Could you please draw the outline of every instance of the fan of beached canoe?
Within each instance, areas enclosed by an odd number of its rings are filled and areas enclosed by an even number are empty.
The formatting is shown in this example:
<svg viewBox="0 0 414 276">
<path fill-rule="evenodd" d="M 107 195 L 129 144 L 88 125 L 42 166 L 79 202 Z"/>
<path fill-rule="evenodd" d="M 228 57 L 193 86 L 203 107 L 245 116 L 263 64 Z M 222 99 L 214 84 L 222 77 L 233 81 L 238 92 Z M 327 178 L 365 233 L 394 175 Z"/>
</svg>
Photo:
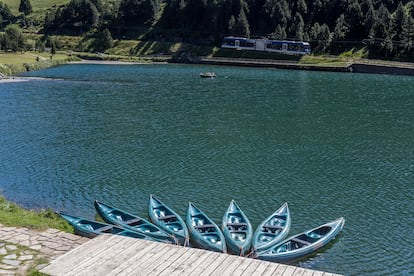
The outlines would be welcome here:
<svg viewBox="0 0 414 276">
<path fill-rule="evenodd" d="M 267 218 L 254 230 L 248 218 L 234 200 L 232 200 L 219 226 L 193 203 L 189 202 L 185 220 L 179 216 L 176 212 L 153 195 L 150 195 L 148 209 L 150 221 L 138 216 L 98 201 L 94 203 L 97 212 L 104 222 L 73 216 L 60 212 L 59 214 L 73 226 L 77 234 L 92 238 L 102 233 L 107 233 L 154 241 L 187 246 L 191 245 L 202 249 L 251 257 L 269 261 L 286 262 L 301 258 L 313 253 L 331 242 L 343 228 L 345 221 L 343 217 L 287 238 L 291 227 L 291 217 L 287 203 L 285 203 Z"/>
</svg>

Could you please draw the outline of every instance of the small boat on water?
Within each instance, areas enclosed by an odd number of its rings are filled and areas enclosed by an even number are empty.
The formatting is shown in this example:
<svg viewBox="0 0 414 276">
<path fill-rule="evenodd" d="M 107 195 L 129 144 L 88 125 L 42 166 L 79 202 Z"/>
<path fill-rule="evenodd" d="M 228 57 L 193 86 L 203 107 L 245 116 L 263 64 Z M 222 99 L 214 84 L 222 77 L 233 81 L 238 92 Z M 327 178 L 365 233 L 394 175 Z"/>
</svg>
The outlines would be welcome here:
<svg viewBox="0 0 414 276">
<path fill-rule="evenodd" d="M 239 207 L 233 199 L 223 217 L 222 224 L 222 230 L 228 246 L 228 249 L 234 253 L 241 256 L 245 256 L 249 251 L 251 246 L 253 234 L 253 229 L 251 224 L 247 217 L 244 213 Z"/>
<path fill-rule="evenodd" d="M 189 244 L 189 233 L 186 225 L 183 219 L 179 215 L 153 195 L 150 195 L 148 209 L 150 218 L 153 223 L 168 233 L 176 238 L 179 244 L 186 246 Z"/>
<path fill-rule="evenodd" d="M 281 241 L 286 238 L 290 230 L 291 226 L 291 218 L 287 202 L 286 204 L 285 202 L 280 208 L 262 222 L 257 228 L 254 234 L 252 244 L 252 251 L 262 251 L 267 249 L 273 246 Z"/>
<path fill-rule="evenodd" d="M 188 228 L 189 232 L 194 243 L 198 246 L 205 249 L 213 251 L 226 253 L 227 251 L 225 239 L 219 227 L 205 214 L 193 204 L 190 202 L 188 206 L 186 217 L 186 221 Z"/>
<path fill-rule="evenodd" d="M 155 241 L 159 241 L 143 234 L 127 230 L 117 226 L 88 219 L 74 216 L 60 212 L 57 213 L 70 224 L 73 226 L 76 234 L 84 237 L 93 238 L 103 233 L 113 234 L 142 239 Z"/>
<path fill-rule="evenodd" d="M 201 74 L 200 72 L 200 77 L 203 78 L 215 78 L 216 76 L 217 75 L 213 72 L 202 72 Z"/>
<path fill-rule="evenodd" d="M 164 241 L 168 243 L 175 243 L 175 239 L 158 227 L 146 220 L 140 217 L 100 202 L 96 200 L 94 203 L 96 210 L 101 217 L 108 223 L 116 224 L 128 230 L 137 232 L 156 239 Z"/>
<path fill-rule="evenodd" d="M 268 261 L 283 262 L 291 261 L 305 256 L 312 253 L 325 246 L 335 238 L 337 234 L 341 231 L 345 223 L 345 218 L 340 218 L 336 220 L 322 225 L 289 238 L 273 246 L 267 250 L 258 252 L 256 254 L 256 258 Z"/>
</svg>

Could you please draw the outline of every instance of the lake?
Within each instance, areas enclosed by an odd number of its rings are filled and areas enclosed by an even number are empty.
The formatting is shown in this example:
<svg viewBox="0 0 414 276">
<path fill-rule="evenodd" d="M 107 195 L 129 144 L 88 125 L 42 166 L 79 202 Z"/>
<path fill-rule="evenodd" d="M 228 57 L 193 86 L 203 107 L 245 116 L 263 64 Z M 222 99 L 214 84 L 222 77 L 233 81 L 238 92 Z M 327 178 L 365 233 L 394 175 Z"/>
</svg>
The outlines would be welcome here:
<svg viewBox="0 0 414 276">
<path fill-rule="evenodd" d="M 93 203 L 95 199 L 146 217 L 149 194 L 153 193 L 184 217 L 189 200 L 193 202 L 219 224 L 231 199 L 235 199 L 248 216 L 254 227 L 284 203 L 288 202 L 292 217 L 292 235 L 344 216 L 347 222 L 342 232 L 328 248 L 307 259 L 294 263 L 302 267 L 350 275 L 414 275 L 414 78 L 405 76 L 298 71 L 271 69 L 156 64 L 136 65 L 99 65 L 70 64 L 48 69 L 23 74 L 37 78 L 24 82 L 0 84 L 0 192 L 9 199 L 29 208 L 50 208 L 90 218 L 95 216 Z M 218 77 L 212 79 L 199 78 L 199 72 L 214 71 Z"/>
</svg>

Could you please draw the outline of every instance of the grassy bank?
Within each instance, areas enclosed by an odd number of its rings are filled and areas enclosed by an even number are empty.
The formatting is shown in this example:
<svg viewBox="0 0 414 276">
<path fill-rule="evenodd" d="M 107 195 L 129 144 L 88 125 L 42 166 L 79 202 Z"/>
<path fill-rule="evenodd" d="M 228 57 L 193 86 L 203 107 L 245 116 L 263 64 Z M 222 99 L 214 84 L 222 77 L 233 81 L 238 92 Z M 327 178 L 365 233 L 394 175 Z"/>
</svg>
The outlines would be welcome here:
<svg viewBox="0 0 414 276">
<path fill-rule="evenodd" d="M 14 203 L 10 202 L 0 195 L 0 223 L 6 226 L 20 227 L 24 227 L 32 229 L 43 230 L 50 228 L 58 229 L 66 232 L 73 233 L 73 229 L 70 225 L 51 210 L 42 210 L 38 211 L 32 210 L 27 210 L 21 207 Z"/>
<path fill-rule="evenodd" d="M 66 62 L 71 61 L 79 60 L 79 58 L 74 56 L 69 56 L 65 54 L 58 54 L 50 58 L 50 54 L 46 53 L 28 52 L 23 53 L 0 53 L 0 73 L 10 76 L 15 75 L 22 72 L 42 69 L 51 67 L 66 63 Z"/>
</svg>

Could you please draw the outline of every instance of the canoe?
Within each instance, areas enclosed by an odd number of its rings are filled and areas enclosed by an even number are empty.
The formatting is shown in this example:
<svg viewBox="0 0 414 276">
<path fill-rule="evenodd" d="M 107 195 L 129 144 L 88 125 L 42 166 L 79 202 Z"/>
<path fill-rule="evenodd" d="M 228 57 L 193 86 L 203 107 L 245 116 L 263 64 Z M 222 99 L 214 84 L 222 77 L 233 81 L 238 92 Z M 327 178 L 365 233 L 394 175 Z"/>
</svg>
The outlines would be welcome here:
<svg viewBox="0 0 414 276">
<path fill-rule="evenodd" d="M 183 219 L 179 215 L 153 195 L 150 195 L 148 209 L 150 218 L 153 223 L 177 239 L 178 243 L 185 246 L 189 244 L 189 233 L 186 225 Z"/>
<path fill-rule="evenodd" d="M 241 256 L 245 256 L 249 251 L 251 246 L 253 235 L 253 229 L 251 224 L 247 217 L 244 213 L 239 207 L 233 199 L 223 217 L 222 222 L 222 229 L 229 251 Z"/>
<path fill-rule="evenodd" d="M 160 240 L 162 240 L 168 243 L 175 243 L 175 240 L 167 233 L 158 227 L 146 220 L 140 217 L 100 202 L 96 200 L 94 203 L 96 210 L 103 220 L 109 223 L 115 224 L 120 226 L 128 230 L 137 232 L 151 237 Z"/>
<path fill-rule="evenodd" d="M 265 251 L 257 252 L 256 258 L 268 261 L 285 262 L 294 260 L 305 256 L 312 253 L 325 246 L 335 238 L 337 234 L 341 231 L 345 223 L 345 219 L 341 217 L 341 218 L 319 226 L 315 228 L 291 237 L 281 242 Z"/>
<path fill-rule="evenodd" d="M 189 232 L 193 242 L 201 248 L 213 251 L 226 253 L 227 251 L 225 239 L 222 232 L 216 224 L 205 214 L 193 204 L 190 202 L 188 206 L 186 217 L 186 223 L 188 227 Z"/>
<path fill-rule="evenodd" d="M 74 227 L 75 233 L 79 235 L 84 237 L 93 238 L 103 233 L 114 234 L 119 235 L 148 240 L 159 241 L 143 234 L 127 230 L 117 226 L 110 224 L 95 221 L 84 218 L 74 216 L 61 212 L 57 213 L 70 224 Z"/>
<path fill-rule="evenodd" d="M 254 234 L 252 244 L 252 251 L 262 251 L 267 249 L 278 243 L 286 238 L 290 230 L 291 224 L 291 219 L 288 204 L 284 203 L 280 208 L 262 222 L 257 228 Z"/>
</svg>

